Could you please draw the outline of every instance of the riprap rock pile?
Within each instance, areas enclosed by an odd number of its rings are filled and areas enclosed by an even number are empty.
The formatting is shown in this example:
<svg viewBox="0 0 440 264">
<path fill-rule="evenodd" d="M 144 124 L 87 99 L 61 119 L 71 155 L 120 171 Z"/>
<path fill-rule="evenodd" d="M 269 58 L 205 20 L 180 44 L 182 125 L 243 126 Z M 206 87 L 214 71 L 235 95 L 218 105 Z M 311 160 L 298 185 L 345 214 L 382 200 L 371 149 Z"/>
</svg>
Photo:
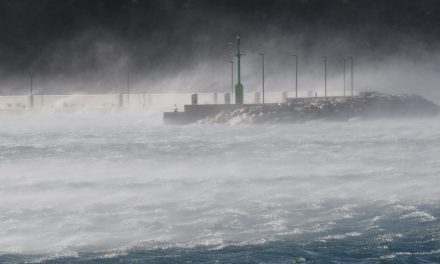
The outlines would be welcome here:
<svg viewBox="0 0 440 264">
<path fill-rule="evenodd" d="M 373 92 L 360 94 L 360 96 L 348 97 L 300 98 L 294 98 L 288 99 L 286 103 L 281 104 L 247 105 L 229 112 L 223 112 L 208 120 L 212 122 L 246 122 L 255 123 L 278 122 L 300 122 L 317 119 L 332 120 L 341 120 L 353 118 L 366 118 L 399 117 L 437 115 L 440 111 L 440 107 L 432 102 L 420 96 L 404 94 L 396 95 L 392 95 Z"/>
</svg>

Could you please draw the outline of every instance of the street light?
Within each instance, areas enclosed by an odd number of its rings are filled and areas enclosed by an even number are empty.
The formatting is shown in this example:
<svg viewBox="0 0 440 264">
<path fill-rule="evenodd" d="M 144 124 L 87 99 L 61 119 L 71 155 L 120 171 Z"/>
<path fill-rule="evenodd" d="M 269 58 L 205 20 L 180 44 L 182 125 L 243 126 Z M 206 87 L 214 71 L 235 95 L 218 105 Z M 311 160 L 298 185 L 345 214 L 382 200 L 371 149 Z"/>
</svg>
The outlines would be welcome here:
<svg viewBox="0 0 440 264">
<path fill-rule="evenodd" d="M 325 93 L 325 97 L 327 97 L 327 56 L 322 56 L 323 59 L 324 57 L 324 83 Z"/>
<path fill-rule="evenodd" d="M 298 55 L 296 54 L 292 56 L 296 57 L 295 58 L 295 96 L 297 99 L 298 95 Z"/>
<path fill-rule="evenodd" d="M 343 58 L 343 95 L 345 98 L 346 94 L 346 60 L 347 59 Z"/>
<path fill-rule="evenodd" d="M 127 72 L 127 107 L 131 106 L 130 105 L 130 72 Z"/>
<path fill-rule="evenodd" d="M 33 73 L 31 70 L 30 75 L 30 94 L 32 97 L 33 93 Z"/>
<path fill-rule="evenodd" d="M 354 81 L 353 77 L 354 73 L 354 61 L 353 57 L 349 57 L 349 58 L 351 61 L 351 96 L 354 96 L 354 84 L 353 86 Z"/>
<path fill-rule="evenodd" d="M 31 70 L 30 75 L 30 96 L 29 98 L 30 108 L 33 108 L 34 103 L 33 100 L 33 73 Z"/>
<path fill-rule="evenodd" d="M 264 105 L 265 101 L 265 86 L 264 65 L 264 55 L 263 53 L 259 53 L 260 57 L 261 55 L 262 61 L 262 102 Z"/>
<path fill-rule="evenodd" d="M 234 77 L 233 79 L 234 65 L 233 67 L 234 63 L 232 59 L 230 62 L 231 66 L 231 96 L 233 95 L 234 91 Z"/>
</svg>

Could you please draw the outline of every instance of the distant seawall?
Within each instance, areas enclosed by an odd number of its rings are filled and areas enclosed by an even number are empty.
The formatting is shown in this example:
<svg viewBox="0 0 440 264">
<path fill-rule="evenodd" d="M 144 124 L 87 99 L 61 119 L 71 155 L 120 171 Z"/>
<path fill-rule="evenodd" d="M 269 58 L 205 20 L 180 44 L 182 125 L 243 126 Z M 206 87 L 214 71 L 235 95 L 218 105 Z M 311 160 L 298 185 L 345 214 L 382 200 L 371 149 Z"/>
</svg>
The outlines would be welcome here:
<svg viewBox="0 0 440 264">
<path fill-rule="evenodd" d="M 14 112 L 26 110 L 50 110 L 57 111 L 83 109 L 110 110 L 119 109 L 157 109 L 163 111 L 172 111 L 176 108 L 182 111 L 184 105 L 191 104 L 194 93 L 133 93 L 131 94 L 87 94 L 53 95 L 40 94 L 28 95 L 10 95 L 0 96 L 0 112 Z M 224 104 L 233 103 L 233 96 L 229 93 L 197 93 L 198 104 Z M 282 103 L 289 97 L 294 97 L 294 92 L 281 91 L 279 92 L 265 92 L 265 102 L 270 103 Z M 259 92 L 247 92 L 244 96 L 244 101 L 248 104 L 261 103 L 263 95 Z M 298 97 L 305 97 L 322 96 L 321 92 L 309 91 L 300 91 Z M 328 92 L 334 96 L 343 95 L 341 91 Z M 357 90 L 354 95 L 358 95 Z"/>
</svg>

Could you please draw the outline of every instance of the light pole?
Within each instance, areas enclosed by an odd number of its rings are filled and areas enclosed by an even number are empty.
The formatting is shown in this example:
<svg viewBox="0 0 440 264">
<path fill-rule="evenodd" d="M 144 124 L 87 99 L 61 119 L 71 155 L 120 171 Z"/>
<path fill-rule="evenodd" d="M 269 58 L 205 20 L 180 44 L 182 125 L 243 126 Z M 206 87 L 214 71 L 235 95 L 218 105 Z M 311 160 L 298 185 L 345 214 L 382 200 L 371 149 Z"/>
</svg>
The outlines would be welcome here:
<svg viewBox="0 0 440 264">
<path fill-rule="evenodd" d="M 32 97 L 33 93 L 33 74 L 34 73 L 30 72 L 30 94 Z"/>
<path fill-rule="evenodd" d="M 265 81 L 264 70 L 265 72 L 264 63 L 264 54 L 262 53 L 258 54 L 261 56 L 262 60 L 262 102 L 264 105 L 265 101 Z"/>
<path fill-rule="evenodd" d="M 130 105 L 130 72 L 127 72 L 127 107 L 131 106 Z"/>
<path fill-rule="evenodd" d="M 29 96 L 29 106 L 30 108 L 34 108 L 34 83 L 33 85 L 34 79 L 34 75 L 32 67 L 29 73 L 30 85 L 30 87 L 29 87 L 31 91 L 30 90 L 31 94 Z"/>
<path fill-rule="evenodd" d="M 298 55 L 296 54 L 292 56 L 296 57 L 295 58 L 295 96 L 297 99 L 298 95 Z"/>
<path fill-rule="evenodd" d="M 31 90 L 31 95 L 29 97 L 29 104 L 30 108 L 34 108 L 34 103 L 33 88 L 33 78 L 34 78 L 32 70 L 31 70 L 30 74 L 29 78 L 30 76 L 30 80 L 31 84 L 30 82 L 31 88 L 30 86 Z"/>
<path fill-rule="evenodd" d="M 343 58 L 343 95 L 345 98 L 346 94 L 346 60 L 347 59 Z"/>
<path fill-rule="evenodd" d="M 349 58 L 351 61 L 351 96 L 354 96 L 354 84 L 353 86 L 354 81 L 353 77 L 354 73 L 353 74 L 354 70 L 354 61 L 353 57 L 349 57 Z"/>
<path fill-rule="evenodd" d="M 233 67 L 234 63 L 232 59 L 230 62 L 231 66 L 231 96 L 233 95 L 234 91 L 234 80 L 233 76 L 235 75 L 233 75 L 234 69 L 234 65 Z"/>
<path fill-rule="evenodd" d="M 325 93 L 325 97 L 327 97 L 327 56 L 322 56 L 323 59 L 324 57 L 324 83 Z"/>
<path fill-rule="evenodd" d="M 229 42 L 229 47 L 232 53 L 232 60 L 230 61 L 231 67 L 231 101 L 234 94 L 234 63 L 234 44 L 233 42 Z"/>
</svg>

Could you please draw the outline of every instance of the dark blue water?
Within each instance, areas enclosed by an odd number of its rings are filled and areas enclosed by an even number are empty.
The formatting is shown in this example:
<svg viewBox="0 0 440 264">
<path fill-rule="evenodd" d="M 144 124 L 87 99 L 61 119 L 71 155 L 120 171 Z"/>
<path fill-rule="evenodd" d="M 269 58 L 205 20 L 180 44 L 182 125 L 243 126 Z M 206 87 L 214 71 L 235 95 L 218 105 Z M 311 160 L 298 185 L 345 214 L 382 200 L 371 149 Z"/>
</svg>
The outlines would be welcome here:
<svg viewBox="0 0 440 264">
<path fill-rule="evenodd" d="M 439 242 L 416 241 L 429 238 L 418 235 L 411 238 L 401 239 L 392 243 L 382 243 L 389 249 L 378 248 L 376 244 L 368 240 L 369 236 L 363 236 L 341 240 L 336 242 L 315 242 L 282 240 L 274 242 L 265 243 L 264 245 L 228 246 L 221 249 L 217 249 L 202 247 L 187 249 L 178 248 L 147 250 L 136 249 L 125 252 L 122 256 L 104 257 L 102 253 L 80 253 L 74 257 L 52 257 L 48 260 L 32 256 L 23 256 L 5 255 L 0 258 L 1 263 L 45 263 L 49 264 L 62 263 L 98 263 L 106 264 L 115 263 L 440 263 Z"/>
<path fill-rule="evenodd" d="M 271 241 L 261 241 L 257 243 L 238 243 L 230 241 L 218 246 L 196 246 L 188 248 L 176 247 L 162 247 L 150 248 L 136 247 L 128 249 L 100 252 L 66 252 L 56 255 L 19 255 L 7 254 L 0 256 L 0 263 L 44 263 L 48 264 L 65 263 L 79 264 L 84 263 L 100 263 L 104 264 L 117 263 L 440 263 L 440 221 L 434 219 L 440 217 L 440 205 L 419 206 L 415 212 L 415 208 L 387 202 L 377 202 L 358 207 L 353 212 L 353 217 L 342 219 L 331 224 L 333 228 L 316 232 L 306 232 L 296 235 L 274 237 Z M 328 208 L 341 201 L 334 201 L 327 204 Z"/>
</svg>

